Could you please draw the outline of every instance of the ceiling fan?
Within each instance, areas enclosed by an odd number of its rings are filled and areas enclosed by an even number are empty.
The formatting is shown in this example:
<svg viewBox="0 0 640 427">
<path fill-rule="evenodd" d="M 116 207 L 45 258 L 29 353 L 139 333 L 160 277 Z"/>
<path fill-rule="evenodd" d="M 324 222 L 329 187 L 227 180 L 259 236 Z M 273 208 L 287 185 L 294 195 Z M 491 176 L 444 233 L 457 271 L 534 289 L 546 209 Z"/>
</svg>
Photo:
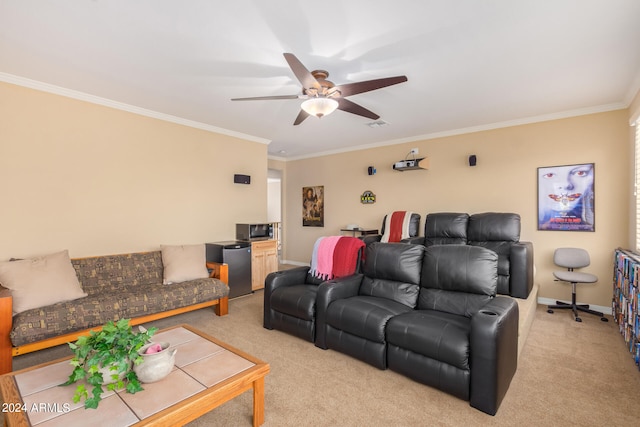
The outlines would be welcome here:
<svg viewBox="0 0 640 427">
<path fill-rule="evenodd" d="M 301 106 L 301 110 L 294 122 L 294 125 L 299 125 L 310 115 L 314 115 L 320 118 L 331 113 L 337 109 L 372 119 L 377 120 L 380 116 L 365 108 L 345 98 L 345 97 L 378 89 L 407 81 L 407 76 L 399 76 L 338 85 L 326 79 L 329 75 L 328 71 L 320 70 L 308 71 L 306 67 L 300 62 L 296 56 L 290 53 L 284 53 L 285 58 L 293 72 L 302 85 L 302 93 L 297 95 L 290 95 L 238 98 L 231 99 L 234 101 L 261 100 L 306 99 Z"/>
</svg>

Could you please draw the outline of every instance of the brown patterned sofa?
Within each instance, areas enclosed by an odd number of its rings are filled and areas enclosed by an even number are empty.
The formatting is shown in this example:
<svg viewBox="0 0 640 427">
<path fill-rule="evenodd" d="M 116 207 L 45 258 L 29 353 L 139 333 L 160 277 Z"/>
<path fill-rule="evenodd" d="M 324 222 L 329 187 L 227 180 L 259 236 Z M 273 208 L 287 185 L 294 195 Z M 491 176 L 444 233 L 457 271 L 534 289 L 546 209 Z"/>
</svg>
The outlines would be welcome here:
<svg viewBox="0 0 640 427">
<path fill-rule="evenodd" d="M 131 318 L 131 324 L 135 325 L 214 305 L 215 314 L 220 316 L 228 314 L 228 270 L 226 264 L 207 263 L 212 270 L 210 278 L 197 279 L 169 285 L 163 284 L 163 265 L 161 251 L 146 252 L 72 259 L 72 264 L 86 297 L 58 303 L 13 314 L 11 293 L 5 289 L 0 290 L 0 374 L 11 371 L 12 357 L 26 353 L 74 341 L 80 336 L 88 334 L 90 329 L 97 329 L 109 320 Z"/>
</svg>

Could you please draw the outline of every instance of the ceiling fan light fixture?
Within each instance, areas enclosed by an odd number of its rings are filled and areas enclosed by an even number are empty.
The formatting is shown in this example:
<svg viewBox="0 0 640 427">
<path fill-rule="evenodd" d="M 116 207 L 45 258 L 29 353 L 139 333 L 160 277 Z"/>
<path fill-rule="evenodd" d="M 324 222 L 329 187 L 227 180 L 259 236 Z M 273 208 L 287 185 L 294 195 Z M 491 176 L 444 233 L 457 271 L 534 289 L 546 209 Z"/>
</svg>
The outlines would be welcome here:
<svg viewBox="0 0 640 427">
<path fill-rule="evenodd" d="M 314 97 L 305 101 L 301 104 L 301 108 L 306 112 L 311 115 L 317 116 L 319 118 L 330 114 L 336 110 L 338 106 L 338 102 L 334 99 L 323 97 Z"/>
</svg>

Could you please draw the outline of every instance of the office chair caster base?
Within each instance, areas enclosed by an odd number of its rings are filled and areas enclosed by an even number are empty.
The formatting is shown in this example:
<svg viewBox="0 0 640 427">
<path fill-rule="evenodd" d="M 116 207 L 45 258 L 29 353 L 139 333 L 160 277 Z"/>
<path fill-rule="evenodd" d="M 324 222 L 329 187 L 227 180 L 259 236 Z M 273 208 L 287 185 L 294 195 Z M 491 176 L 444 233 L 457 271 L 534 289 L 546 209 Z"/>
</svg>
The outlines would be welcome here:
<svg viewBox="0 0 640 427">
<path fill-rule="evenodd" d="M 576 304 L 574 299 L 571 303 L 567 303 L 560 301 L 556 301 L 556 304 L 547 306 L 547 313 L 553 314 L 555 309 L 568 309 L 573 311 L 574 317 L 575 322 L 582 322 L 582 319 L 578 315 L 578 311 L 580 311 L 599 316 L 602 322 L 608 322 L 608 320 L 603 313 L 590 309 L 588 304 Z"/>
</svg>

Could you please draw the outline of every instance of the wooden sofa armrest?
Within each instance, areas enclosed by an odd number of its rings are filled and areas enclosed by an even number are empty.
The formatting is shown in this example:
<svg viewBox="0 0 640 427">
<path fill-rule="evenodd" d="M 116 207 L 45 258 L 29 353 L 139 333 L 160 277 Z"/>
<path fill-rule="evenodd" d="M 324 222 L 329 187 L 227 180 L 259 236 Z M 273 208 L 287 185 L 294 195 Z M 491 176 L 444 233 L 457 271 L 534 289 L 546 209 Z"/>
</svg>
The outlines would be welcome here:
<svg viewBox="0 0 640 427">
<path fill-rule="evenodd" d="M 210 277 L 219 279 L 229 287 L 229 281 L 228 264 L 224 263 L 212 262 L 207 262 L 206 267 L 211 270 Z M 228 296 L 220 299 L 218 304 L 215 308 L 215 311 L 218 316 L 223 316 L 228 314 Z"/>
<path fill-rule="evenodd" d="M 223 282 L 228 286 L 229 279 L 228 278 L 228 264 L 224 263 L 211 262 L 207 262 L 206 267 L 211 270 L 210 277 L 219 279 Z"/>
<path fill-rule="evenodd" d="M 12 298 L 10 290 L 4 288 L 0 288 L 0 374 L 11 372 L 12 368 L 12 344 L 10 338 L 10 332 L 12 328 Z"/>
</svg>

